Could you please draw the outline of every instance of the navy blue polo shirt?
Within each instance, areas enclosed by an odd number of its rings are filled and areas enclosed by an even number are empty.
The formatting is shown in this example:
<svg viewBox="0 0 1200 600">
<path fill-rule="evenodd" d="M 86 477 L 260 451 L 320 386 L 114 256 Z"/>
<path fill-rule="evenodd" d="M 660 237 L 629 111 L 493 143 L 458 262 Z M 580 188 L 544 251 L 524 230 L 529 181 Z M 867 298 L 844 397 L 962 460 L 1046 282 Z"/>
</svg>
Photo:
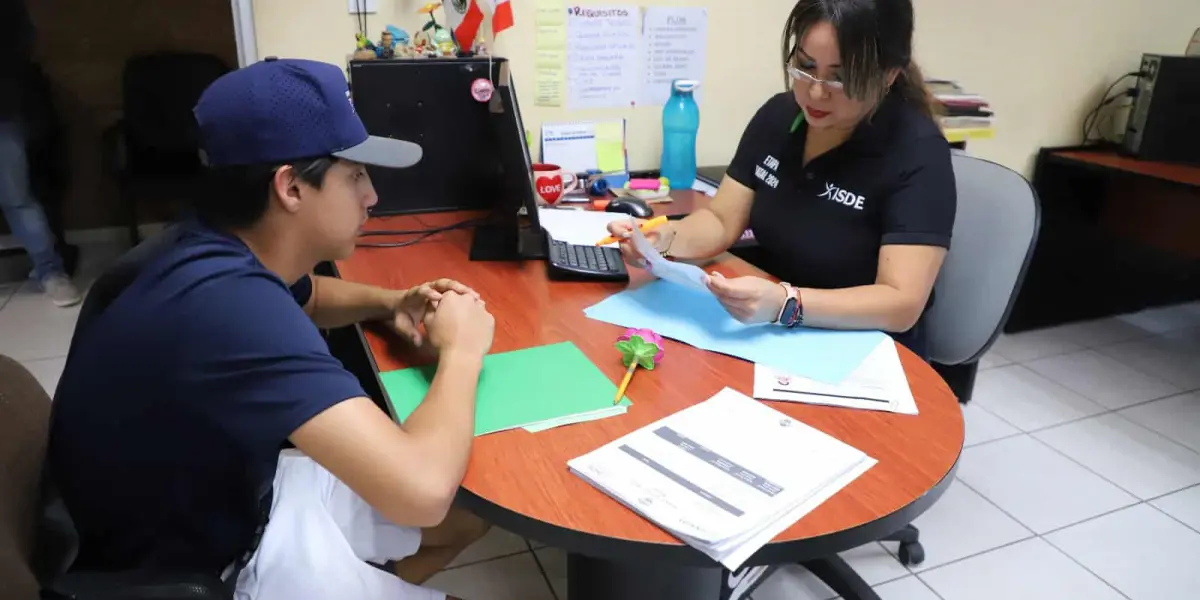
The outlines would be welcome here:
<svg viewBox="0 0 1200 600">
<path fill-rule="evenodd" d="M 772 97 L 758 110 L 745 131 L 727 175 L 755 191 L 749 224 L 761 249 L 761 268 L 798 287 L 833 289 L 875 284 L 880 246 L 893 244 L 949 247 L 956 209 L 956 189 L 949 144 L 934 120 L 892 94 L 884 100 L 871 119 L 860 124 L 845 143 L 805 164 L 802 157 L 808 124 L 792 127 L 801 111 L 790 91 Z M 911 331 L 894 336 L 920 355 L 925 356 L 923 328 L 920 321 Z"/>
<path fill-rule="evenodd" d="M 278 453 L 290 435 L 309 419 L 343 400 L 365 395 L 357 379 L 329 354 L 326 343 L 302 307 L 313 293 L 308 276 L 290 286 L 265 268 L 239 239 L 198 224 L 190 224 L 177 245 L 150 263 L 130 286 L 73 343 L 75 348 L 57 389 L 48 457 L 54 477 L 82 539 L 79 566 L 92 569 L 173 568 L 219 572 L 249 548 L 274 476 Z"/>
</svg>

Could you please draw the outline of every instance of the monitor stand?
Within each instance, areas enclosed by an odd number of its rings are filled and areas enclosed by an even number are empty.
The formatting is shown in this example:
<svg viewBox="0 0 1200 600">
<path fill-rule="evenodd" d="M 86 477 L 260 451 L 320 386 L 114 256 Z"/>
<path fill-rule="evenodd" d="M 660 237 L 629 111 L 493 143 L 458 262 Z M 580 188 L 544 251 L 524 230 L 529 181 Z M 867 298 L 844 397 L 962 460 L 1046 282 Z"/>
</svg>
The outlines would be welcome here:
<svg viewBox="0 0 1200 600">
<path fill-rule="evenodd" d="M 517 222 L 489 221 L 476 226 L 469 254 L 470 261 L 512 261 L 544 259 L 546 257 L 544 233 L 527 227 L 521 227 Z"/>
</svg>

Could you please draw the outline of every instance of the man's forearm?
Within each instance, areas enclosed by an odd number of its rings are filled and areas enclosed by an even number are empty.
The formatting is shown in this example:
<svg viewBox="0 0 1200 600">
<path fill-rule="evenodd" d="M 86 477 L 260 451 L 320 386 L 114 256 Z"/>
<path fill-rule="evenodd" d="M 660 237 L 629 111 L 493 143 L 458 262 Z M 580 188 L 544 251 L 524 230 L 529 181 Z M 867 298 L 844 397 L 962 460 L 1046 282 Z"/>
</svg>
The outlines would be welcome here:
<svg viewBox="0 0 1200 600">
<path fill-rule="evenodd" d="M 336 278 L 317 276 L 312 276 L 313 286 L 313 294 L 307 309 L 308 313 L 317 326 L 324 329 L 333 329 L 365 321 L 387 318 L 393 313 L 398 292 L 373 286 L 351 282 Z"/>
<path fill-rule="evenodd" d="M 477 384 L 482 367 L 482 357 L 458 354 L 452 350 L 440 356 L 437 370 L 426 397 L 418 407 L 403 424 L 404 430 L 416 439 L 423 449 L 424 461 L 430 472 L 445 476 L 445 485 L 457 488 L 465 473 L 474 435 Z"/>
</svg>

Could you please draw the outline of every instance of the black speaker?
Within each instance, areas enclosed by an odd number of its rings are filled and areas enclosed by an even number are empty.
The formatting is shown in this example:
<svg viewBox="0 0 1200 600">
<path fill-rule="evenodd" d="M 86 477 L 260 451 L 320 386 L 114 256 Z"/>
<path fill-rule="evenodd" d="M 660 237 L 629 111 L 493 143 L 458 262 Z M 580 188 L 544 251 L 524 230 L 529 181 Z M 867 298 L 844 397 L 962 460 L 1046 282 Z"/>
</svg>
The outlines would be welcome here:
<svg viewBox="0 0 1200 600">
<path fill-rule="evenodd" d="M 1200 56 L 1169 56 L 1145 54 L 1142 60 L 1135 98 L 1122 143 L 1123 153 L 1143 160 L 1200 164 Z"/>
<path fill-rule="evenodd" d="M 370 135 L 409 140 L 423 147 L 422 161 L 408 169 L 368 168 L 379 199 L 371 214 L 381 215 L 460 210 L 491 210 L 495 196 L 505 189 L 498 138 L 488 102 L 477 100 L 472 93 L 472 84 L 478 79 L 487 79 L 498 89 L 504 58 L 434 58 L 352 61 L 349 70 L 354 105 Z"/>
</svg>

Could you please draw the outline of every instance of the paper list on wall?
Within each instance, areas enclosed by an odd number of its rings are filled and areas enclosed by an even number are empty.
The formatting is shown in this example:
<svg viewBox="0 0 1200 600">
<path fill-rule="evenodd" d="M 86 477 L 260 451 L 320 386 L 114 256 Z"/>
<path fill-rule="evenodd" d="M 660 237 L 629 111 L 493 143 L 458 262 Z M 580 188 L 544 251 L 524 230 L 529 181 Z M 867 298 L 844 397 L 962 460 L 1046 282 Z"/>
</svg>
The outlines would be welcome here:
<svg viewBox="0 0 1200 600">
<path fill-rule="evenodd" d="M 586 6 L 572 6 L 567 9 L 567 81 L 568 109 L 625 108 L 636 104 L 640 51 L 639 8 L 633 5 L 590 5 Z"/>
<path fill-rule="evenodd" d="M 535 106 L 559 107 L 563 105 L 564 88 L 566 83 L 565 72 L 567 50 L 566 17 L 566 8 L 563 0 L 537 0 L 536 8 L 535 59 Z"/>
<path fill-rule="evenodd" d="M 643 27 L 643 68 L 638 103 L 645 105 L 664 105 L 670 95 L 672 82 L 677 79 L 693 79 L 702 82 L 706 65 L 707 29 L 708 18 L 707 9 L 699 7 L 648 7 L 645 11 Z M 695 93 L 696 101 L 700 101 L 703 90 L 701 86 Z"/>
</svg>

